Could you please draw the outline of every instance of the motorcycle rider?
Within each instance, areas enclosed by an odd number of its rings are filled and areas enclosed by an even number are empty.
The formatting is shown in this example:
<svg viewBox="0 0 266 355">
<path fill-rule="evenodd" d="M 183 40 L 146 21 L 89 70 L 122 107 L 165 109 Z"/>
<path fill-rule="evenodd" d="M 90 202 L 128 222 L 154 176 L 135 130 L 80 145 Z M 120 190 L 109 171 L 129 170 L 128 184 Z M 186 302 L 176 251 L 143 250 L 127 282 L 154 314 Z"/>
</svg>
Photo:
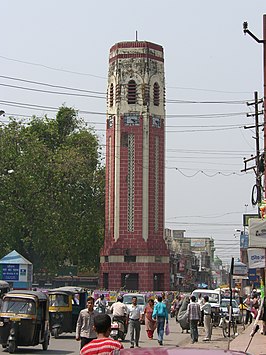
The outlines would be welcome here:
<svg viewBox="0 0 266 355">
<path fill-rule="evenodd" d="M 113 315 L 113 320 L 116 321 L 123 323 L 125 327 L 125 335 L 127 332 L 127 327 L 128 321 L 127 317 L 128 311 L 126 306 L 123 302 L 123 298 L 122 296 L 118 296 L 117 298 L 117 302 L 113 303 L 111 307 L 110 306 L 110 310 Z"/>
<path fill-rule="evenodd" d="M 101 294 L 99 298 L 96 300 L 95 305 L 95 309 L 99 311 L 99 312 L 104 314 L 105 312 L 106 314 L 107 305 L 108 307 L 108 302 L 105 298 L 104 294 Z"/>
</svg>

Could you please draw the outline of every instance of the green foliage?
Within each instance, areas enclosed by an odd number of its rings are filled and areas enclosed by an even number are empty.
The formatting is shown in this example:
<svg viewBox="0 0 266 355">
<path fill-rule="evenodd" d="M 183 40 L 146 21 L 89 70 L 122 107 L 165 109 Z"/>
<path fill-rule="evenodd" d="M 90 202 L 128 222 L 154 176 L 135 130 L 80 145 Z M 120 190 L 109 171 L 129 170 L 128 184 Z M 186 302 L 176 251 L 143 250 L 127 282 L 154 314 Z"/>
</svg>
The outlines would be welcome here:
<svg viewBox="0 0 266 355">
<path fill-rule="evenodd" d="M 94 132 L 86 128 L 77 118 L 77 111 L 63 106 L 59 109 L 55 120 L 50 120 L 45 117 L 41 119 L 33 117 L 27 126 L 13 119 L 8 124 L 0 129 L 0 189 L 1 193 L 0 204 L 0 244 L 1 256 L 14 249 L 33 262 L 35 272 L 45 269 L 50 272 L 55 272 L 63 265 L 76 265 L 81 269 L 89 268 L 97 270 L 99 263 L 99 250 L 103 243 L 104 225 L 104 191 L 105 181 L 104 167 L 99 163 L 101 158 L 98 139 Z"/>
</svg>

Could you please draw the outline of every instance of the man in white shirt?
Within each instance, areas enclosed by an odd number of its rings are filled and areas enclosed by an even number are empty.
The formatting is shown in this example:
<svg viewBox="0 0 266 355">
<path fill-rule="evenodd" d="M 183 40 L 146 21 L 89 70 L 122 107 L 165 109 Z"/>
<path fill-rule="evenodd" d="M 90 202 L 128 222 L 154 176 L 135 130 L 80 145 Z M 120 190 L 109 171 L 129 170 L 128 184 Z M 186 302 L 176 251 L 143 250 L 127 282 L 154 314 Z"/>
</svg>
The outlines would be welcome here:
<svg viewBox="0 0 266 355">
<path fill-rule="evenodd" d="M 139 306 L 137 304 L 137 297 L 133 295 L 132 300 L 132 304 L 128 306 L 129 326 L 130 340 L 131 344 L 130 348 L 134 348 L 134 344 L 136 344 L 136 347 L 139 347 L 140 329 L 141 325 L 140 320 L 141 322 L 141 310 Z"/>
<path fill-rule="evenodd" d="M 204 302 L 202 306 L 201 307 L 201 311 L 203 311 L 204 315 L 204 322 L 205 334 L 205 338 L 202 340 L 205 341 L 210 341 L 211 339 L 212 328 L 211 321 L 211 304 L 209 303 L 209 299 L 208 295 L 205 295 L 204 298 Z"/>
</svg>

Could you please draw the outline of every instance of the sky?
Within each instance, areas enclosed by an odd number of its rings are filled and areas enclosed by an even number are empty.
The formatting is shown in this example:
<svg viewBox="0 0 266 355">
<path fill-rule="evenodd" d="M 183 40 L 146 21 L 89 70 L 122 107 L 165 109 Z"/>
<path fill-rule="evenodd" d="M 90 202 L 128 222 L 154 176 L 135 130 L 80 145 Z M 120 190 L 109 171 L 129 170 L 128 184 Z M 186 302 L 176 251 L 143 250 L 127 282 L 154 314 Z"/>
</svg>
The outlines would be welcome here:
<svg viewBox="0 0 266 355">
<path fill-rule="evenodd" d="M 54 117 L 57 109 L 63 104 L 77 109 L 89 126 L 93 126 L 99 136 L 101 144 L 105 145 L 106 94 L 109 48 L 117 42 L 135 40 L 137 30 L 139 40 L 147 40 L 164 46 L 165 60 L 166 93 L 165 216 L 165 228 L 185 230 L 186 237 L 213 237 L 216 249 L 215 254 L 229 265 L 232 257 L 239 258 L 239 230 L 243 230 L 242 219 L 243 213 L 257 213 L 251 202 L 251 191 L 255 181 L 254 172 L 240 173 L 244 167 L 243 159 L 255 154 L 254 129 L 244 129 L 244 125 L 254 125 L 254 117 L 247 117 L 254 109 L 245 103 L 253 100 L 255 90 L 263 97 L 263 47 L 243 32 L 242 23 L 247 20 L 250 29 L 258 38 L 262 38 L 262 22 L 266 9 L 266 0 L 225 0 L 221 1 L 207 0 L 170 1 L 148 0 L 123 1 L 47 0 L 2 0 L 0 4 L 1 22 L 0 66 L 0 110 L 6 111 L 6 117 L 0 116 L 0 122 L 6 124 L 9 116 L 21 118 L 33 115 Z M 259 146 L 263 147 L 262 132 Z"/>
</svg>

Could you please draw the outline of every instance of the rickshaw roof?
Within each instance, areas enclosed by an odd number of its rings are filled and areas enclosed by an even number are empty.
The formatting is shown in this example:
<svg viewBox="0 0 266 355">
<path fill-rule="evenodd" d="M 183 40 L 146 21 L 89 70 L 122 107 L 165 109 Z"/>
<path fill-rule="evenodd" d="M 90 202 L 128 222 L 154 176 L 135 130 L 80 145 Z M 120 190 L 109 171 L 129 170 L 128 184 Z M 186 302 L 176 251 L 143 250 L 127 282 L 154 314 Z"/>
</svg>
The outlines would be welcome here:
<svg viewBox="0 0 266 355">
<path fill-rule="evenodd" d="M 0 287 L 9 287 L 9 286 L 8 282 L 1 280 L 0 281 Z"/>
<path fill-rule="evenodd" d="M 58 288 L 52 289 L 51 288 L 48 292 L 49 294 L 54 293 L 64 293 L 69 295 L 70 294 L 85 293 L 86 291 L 83 287 L 67 286 L 63 286 Z"/>
<path fill-rule="evenodd" d="M 44 293 L 40 291 L 24 290 L 14 290 L 7 293 L 6 293 L 5 297 L 16 296 L 27 297 L 35 297 L 41 300 L 47 300 L 47 295 Z"/>
</svg>

